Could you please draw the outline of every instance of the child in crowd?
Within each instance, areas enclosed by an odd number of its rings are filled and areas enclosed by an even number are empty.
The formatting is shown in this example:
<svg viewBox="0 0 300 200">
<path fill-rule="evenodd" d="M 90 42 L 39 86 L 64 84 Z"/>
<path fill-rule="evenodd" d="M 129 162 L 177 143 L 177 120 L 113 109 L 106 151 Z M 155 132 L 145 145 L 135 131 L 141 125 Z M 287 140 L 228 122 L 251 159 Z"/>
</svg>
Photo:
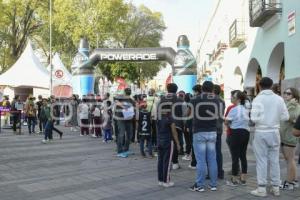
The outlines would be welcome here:
<svg viewBox="0 0 300 200">
<path fill-rule="evenodd" d="M 99 137 L 102 137 L 101 124 L 101 112 L 99 107 L 95 105 L 92 108 L 92 114 L 93 126 L 94 134 L 91 136 L 97 138 Z"/>
<path fill-rule="evenodd" d="M 159 185 L 165 187 L 170 187 L 174 186 L 174 182 L 170 182 L 170 172 L 172 161 L 172 157 L 174 146 L 173 140 L 175 141 L 178 152 L 180 149 L 180 144 L 178 139 L 178 135 L 176 129 L 175 123 L 173 119 L 172 118 L 170 113 L 165 114 L 161 113 L 160 119 L 157 120 L 157 124 L 158 132 L 157 136 L 158 154 L 158 177 Z"/>
<path fill-rule="evenodd" d="M 81 131 L 80 136 L 84 136 L 84 133 L 86 133 L 86 135 L 89 135 L 89 107 L 87 103 L 87 99 L 85 98 L 83 98 L 83 102 L 79 105 L 79 115 L 81 123 L 80 124 Z"/>
<path fill-rule="evenodd" d="M 112 141 L 112 114 L 111 105 L 111 101 L 105 101 L 104 104 L 102 117 L 103 119 L 102 129 L 104 133 L 104 138 L 103 142 L 107 143 L 108 141 Z"/>
<path fill-rule="evenodd" d="M 151 131 L 151 111 L 150 113 L 147 109 L 147 104 L 145 103 L 140 105 L 140 110 L 138 114 L 137 127 L 137 128 L 139 135 L 140 149 L 142 157 L 146 158 L 145 150 L 144 152 L 145 141 L 147 141 L 147 146 L 150 158 L 153 158 L 152 150 Z"/>
</svg>

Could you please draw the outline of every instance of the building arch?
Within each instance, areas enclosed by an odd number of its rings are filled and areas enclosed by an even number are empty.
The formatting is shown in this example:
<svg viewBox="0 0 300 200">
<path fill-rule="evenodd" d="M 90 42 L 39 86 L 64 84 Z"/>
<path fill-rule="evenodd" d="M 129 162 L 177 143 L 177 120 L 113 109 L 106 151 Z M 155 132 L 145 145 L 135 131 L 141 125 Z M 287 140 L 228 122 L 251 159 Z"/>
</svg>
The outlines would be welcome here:
<svg viewBox="0 0 300 200">
<path fill-rule="evenodd" d="M 270 56 L 267 67 L 267 76 L 271 78 L 275 84 L 280 84 L 282 79 L 283 77 L 284 79 L 284 44 L 285 43 L 281 42 L 274 47 L 270 55 Z"/>
<path fill-rule="evenodd" d="M 256 58 L 252 58 L 249 63 L 247 69 L 244 80 L 244 88 L 247 92 L 249 96 L 253 97 L 257 95 L 259 93 L 259 89 L 258 84 L 262 76 L 262 73 L 260 65 Z"/>
</svg>

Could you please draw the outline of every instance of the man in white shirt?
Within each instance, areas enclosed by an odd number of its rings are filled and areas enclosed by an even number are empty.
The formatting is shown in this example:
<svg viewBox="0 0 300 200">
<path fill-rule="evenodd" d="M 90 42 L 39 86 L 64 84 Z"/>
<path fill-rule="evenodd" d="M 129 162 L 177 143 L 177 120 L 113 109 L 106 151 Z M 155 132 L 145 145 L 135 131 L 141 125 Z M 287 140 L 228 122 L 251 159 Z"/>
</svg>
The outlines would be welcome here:
<svg viewBox="0 0 300 200">
<path fill-rule="evenodd" d="M 259 83 L 261 91 L 253 101 L 252 105 L 251 114 L 251 119 L 255 124 L 255 133 L 253 143 L 253 149 L 255 154 L 256 160 L 256 165 L 258 188 L 250 193 L 255 196 L 263 197 L 267 196 L 266 188 L 267 184 L 268 166 L 268 160 L 270 163 L 270 177 L 272 186 L 271 191 L 276 197 L 280 195 L 279 187 L 280 183 L 280 168 L 279 161 L 280 139 L 279 129 L 280 127 L 280 121 L 285 121 L 289 119 L 289 114 L 286 106 L 283 99 L 279 96 L 274 93 L 271 89 L 273 82 L 270 78 L 264 76 Z"/>
</svg>

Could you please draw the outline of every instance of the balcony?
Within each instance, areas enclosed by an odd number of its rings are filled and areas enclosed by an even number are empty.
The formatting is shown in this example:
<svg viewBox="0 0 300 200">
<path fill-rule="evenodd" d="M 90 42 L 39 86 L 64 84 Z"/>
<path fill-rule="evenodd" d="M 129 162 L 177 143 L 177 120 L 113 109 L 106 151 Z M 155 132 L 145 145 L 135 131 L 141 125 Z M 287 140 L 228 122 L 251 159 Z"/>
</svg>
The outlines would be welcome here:
<svg viewBox="0 0 300 200">
<path fill-rule="evenodd" d="M 282 4 L 278 2 L 280 1 L 278 0 L 249 0 L 249 8 L 250 22 L 250 26 L 253 27 L 261 27 L 270 19 L 278 13 L 281 13 L 282 11 Z"/>
<path fill-rule="evenodd" d="M 231 48 L 238 47 L 243 43 L 244 43 L 246 39 L 245 30 L 245 22 L 244 20 L 240 20 L 236 19 L 230 27 L 229 30 L 229 44 Z"/>
</svg>

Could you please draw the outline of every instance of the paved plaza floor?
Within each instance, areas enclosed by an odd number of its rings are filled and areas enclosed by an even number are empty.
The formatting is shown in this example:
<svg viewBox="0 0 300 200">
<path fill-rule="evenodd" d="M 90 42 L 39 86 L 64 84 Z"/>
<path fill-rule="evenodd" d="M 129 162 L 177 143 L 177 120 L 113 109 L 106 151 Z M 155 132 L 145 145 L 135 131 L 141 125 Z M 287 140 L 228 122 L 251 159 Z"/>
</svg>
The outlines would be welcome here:
<svg viewBox="0 0 300 200">
<path fill-rule="evenodd" d="M 56 134 L 53 142 L 48 144 L 41 144 L 42 135 L 31 135 L 30 137 L 26 131 L 23 135 L 15 135 L 9 130 L 2 130 L 0 137 L 0 200 L 98 200 L 102 199 L 109 200 L 165 200 L 170 199 L 175 200 L 210 199 L 214 200 L 237 199 L 260 199 L 252 196 L 248 193 L 256 187 L 255 168 L 255 162 L 252 150 L 250 145 L 248 152 L 249 166 L 249 177 L 247 186 L 243 186 L 232 188 L 226 185 L 225 181 L 219 181 L 218 192 L 212 192 L 208 191 L 203 193 L 192 192 L 187 189 L 194 183 L 195 171 L 188 168 L 189 163 L 180 159 L 181 169 L 172 171 L 172 179 L 175 183 L 175 187 L 171 188 L 162 188 L 157 185 L 156 170 L 156 159 L 144 159 L 140 157 L 137 144 L 133 144 L 133 148 L 136 154 L 125 159 L 116 157 L 115 152 L 116 147 L 114 143 L 104 144 L 101 139 L 97 139 L 85 136 L 80 138 L 79 133 L 70 132 L 66 127 L 59 126 L 64 132 L 63 140 L 59 140 Z M 270 195 L 266 199 L 300 199 L 300 189 L 293 191 L 283 191 L 280 198 L 275 198 Z M 223 144 L 224 160 L 224 166 L 226 173 L 230 170 L 231 162 L 227 146 Z M 286 168 L 282 161 L 282 175 L 284 176 Z"/>
</svg>

